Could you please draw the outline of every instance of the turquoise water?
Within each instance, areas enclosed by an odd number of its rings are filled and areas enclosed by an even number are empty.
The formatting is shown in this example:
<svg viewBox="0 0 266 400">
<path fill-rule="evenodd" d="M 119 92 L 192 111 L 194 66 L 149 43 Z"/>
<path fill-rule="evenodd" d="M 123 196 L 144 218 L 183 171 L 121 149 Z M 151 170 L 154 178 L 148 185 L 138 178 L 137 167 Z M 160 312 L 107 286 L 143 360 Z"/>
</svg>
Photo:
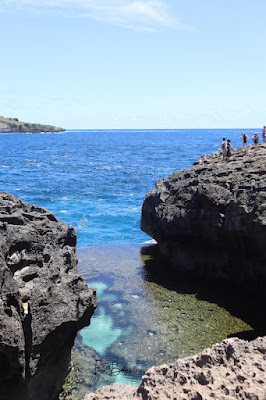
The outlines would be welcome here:
<svg viewBox="0 0 266 400">
<path fill-rule="evenodd" d="M 99 354 L 102 356 L 106 353 L 107 349 L 122 335 L 122 330 L 118 328 L 115 328 L 113 320 L 111 316 L 106 313 L 105 309 L 102 305 L 104 302 L 117 301 L 116 297 L 113 293 L 108 295 L 105 294 L 108 285 L 101 281 L 94 281 L 88 280 L 89 286 L 97 289 L 97 296 L 100 302 L 97 312 L 97 317 L 93 323 L 93 329 L 85 328 L 80 333 L 84 344 L 92 348 Z M 120 304 L 123 308 L 122 303 L 115 303 L 114 306 L 119 309 Z M 101 339 L 99 341 L 99 335 Z"/>
<path fill-rule="evenodd" d="M 157 246 L 145 246 L 129 244 L 103 244 L 78 250 L 79 265 L 80 271 L 90 286 L 97 288 L 99 304 L 91 320 L 90 326 L 85 328 L 78 334 L 72 354 L 73 370 L 78 372 L 76 378 L 70 375 L 68 380 L 72 391 L 71 400 L 81 400 L 86 392 L 93 391 L 101 386 L 118 382 L 138 385 L 145 371 L 153 365 L 159 365 L 176 361 L 176 359 L 192 355 L 232 335 L 244 338 L 254 335 L 256 331 L 266 332 L 265 322 L 263 318 L 265 306 L 243 292 L 226 287 L 198 287 L 197 282 L 185 281 L 172 277 L 168 281 L 163 273 L 163 279 L 155 272 L 158 259 L 149 251 Z M 163 270 L 163 265 L 159 260 L 159 265 Z"/>
<path fill-rule="evenodd" d="M 146 193 L 154 188 L 155 181 L 168 176 L 175 170 L 188 168 L 203 154 L 210 154 L 219 148 L 223 136 L 230 138 L 233 146 L 241 146 L 240 136 L 243 130 L 113 130 L 98 131 L 85 130 L 81 131 L 70 131 L 59 134 L 5 134 L 0 136 L 1 151 L 0 170 L 0 190 L 7 191 L 20 197 L 25 201 L 45 207 L 54 212 L 57 217 L 74 226 L 78 233 L 78 248 L 103 243 L 140 243 L 150 238 L 139 229 L 142 203 Z M 249 138 L 254 130 L 247 130 Z"/>
</svg>

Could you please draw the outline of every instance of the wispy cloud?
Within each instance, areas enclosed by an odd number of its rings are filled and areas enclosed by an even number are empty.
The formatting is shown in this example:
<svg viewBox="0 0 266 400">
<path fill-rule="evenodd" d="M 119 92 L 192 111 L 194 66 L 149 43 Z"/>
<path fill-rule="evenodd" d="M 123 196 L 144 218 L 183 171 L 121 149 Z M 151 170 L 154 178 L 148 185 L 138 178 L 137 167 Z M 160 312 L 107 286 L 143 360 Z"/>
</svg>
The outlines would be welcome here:
<svg viewBox="0 0 266 400">
<path fill-rule="evenodd" d="M 40 11 L 59 11 L 65 14 L 69 11 L 74 11 L 76 15 L 93 19 L 117 26 L 130 29 L 152 31 L 170 29 L 190 29 L 190 27 L 182 23 L 174 14 L 174 10 L 170 5 L 169 0 L 4 0 L 0 1 L 0 5 L 2 4 L 6 7 L 12 6 L 12 8 L 34 9 Z"/>
</svg>

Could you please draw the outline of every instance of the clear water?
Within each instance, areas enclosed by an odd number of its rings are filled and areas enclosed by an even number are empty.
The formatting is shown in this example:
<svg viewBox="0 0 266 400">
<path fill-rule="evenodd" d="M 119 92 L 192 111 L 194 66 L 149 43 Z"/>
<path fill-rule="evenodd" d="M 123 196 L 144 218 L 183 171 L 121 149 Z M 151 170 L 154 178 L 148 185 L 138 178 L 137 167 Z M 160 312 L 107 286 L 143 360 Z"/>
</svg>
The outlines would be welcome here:
<svg viewBox="0 0 266 400">
<path fill-rule="evenodd" d="M 197 295 L 197 288 L 177 289 L 170 288 L 145 272 L 145 258 L 141 253 L 141 244 L 151 239 L 140 230 L 141 207 L 146 193 L 153 189 L 156 180 L 166 177 L 176 170 L 188 168 L 203 154 L 211 154 L 219 148 L 223 137 L 230 138 L 234 147 L 240 147 L 243 129 L 235 130 L 96 130 L 70 131 L 59 134 L 0 134 L 1 155 L 0 166 L 0 190 L 12 193 L 29 203 L 48 208 L 60 219 L 75 227 L 78 234 L 79 268 L 89 285 L 97 288 L 99 304 L 89 327 L 84 329 L 78 334 L 73 353 L 74 368 L 68 379 L 66 386 L 71 392 L 71 399 L 81 399 L 84 393 L 105 384 L 120 382 L 138 384 L 143 373 L 149 366 L 173 361 L 177 358 L 192 354 L 230 335 L 251 330 L 255 323 L 246 316 L 246 308 L 232 312 L 230 306 L 222 304 L 215 296 L 211 299 L 204 295 L 201 300 Z M 250 138 L 255 130 L 245 130 Z"/>
<path fill-rule="evenodd" d="M 265 333 L 264 306 L 243 292 L 223 287 L 203 287 L 195 282 L 171 278 L 169 282 L 164 276 L 156 273 L 157 263 L 161 263 L 151 251 L 155 246 L 145 246 L 129 244 L 103 244 L 78 250 L 80 271 L 90 286 L 98 288 L 99 304 L 89 326 L 85 328 L 78 334 L 72 354 L 74 370 L 79 372 L 70 375 L 65 388 L 71 388 L 71 400 L 82 400 L 86 392 L 93 391 L 101 386 L 118 382 L 138 385 L 142 375 L 150 366 L 173 362 L 179 358 L 192 355 L 232 335 L 244 338 L 252 337 L 255 329 Z"/>
</svg>

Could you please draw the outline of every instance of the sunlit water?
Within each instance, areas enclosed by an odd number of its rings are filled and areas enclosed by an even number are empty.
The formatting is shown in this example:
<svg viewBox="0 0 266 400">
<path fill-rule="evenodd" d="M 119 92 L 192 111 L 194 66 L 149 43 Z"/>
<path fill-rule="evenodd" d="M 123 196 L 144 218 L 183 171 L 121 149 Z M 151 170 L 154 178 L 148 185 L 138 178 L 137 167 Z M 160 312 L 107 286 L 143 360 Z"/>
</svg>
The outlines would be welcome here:
<svg viewBox="0 0 266 400">
<path fill-rule="evenodd" d="M 93 131 L 86 130 L 82 131 L 71 131 L 60 134 L 10 134 L 0 135 L 1 156 L 0 163 L 0 189 L 19 196 L 25 201 L 45 207 L 54 212 L 56 216 L 74 227 L 78 233 L 78 248 L 103 243 L 140 243 L 150 238 L 139 229 L 142 203 L 146 193 L 153 189 L 156 180 L 166 177 L 176 170 L 188 168 L 203 154 L 211 154 L 220 147 L 223 136 L 231 139 L 233 146 L 241 146 L 240 136 L 243 130 L 148 130 Z M 249 129 L 248 136 L 252 136 Z"/>
<path fill-rule="evenodd" d="M 78 334 L 73 352 L 74 371 L 78 371 L 78 375 L 70 374 L 67 387 L 72 387 L 72 399 L 82 399 L 86 392 L 95 390 L 100 386 L 117 382 L 138 384 L 144 372 L 151 366 L 172 362 L 181 357 L 192 355 L 232 335 L 243 336 L 253 333 L 254 326 L 258 330 L 258 322 L 265 311 L 244 293 L 226 288 L 218 288 L 206 287 L 200 289 L 196 283 L 175 280 L 170 276 L 168 280 L 163 273 L 163 280 L 155 273 L 156 261 L 145 246 L 124 244 L 93 246 L 78 250 L 80 271 L 90 286 L 97 288 L 99 304 L 89 326 L 85 328 Z"/>
</svg>

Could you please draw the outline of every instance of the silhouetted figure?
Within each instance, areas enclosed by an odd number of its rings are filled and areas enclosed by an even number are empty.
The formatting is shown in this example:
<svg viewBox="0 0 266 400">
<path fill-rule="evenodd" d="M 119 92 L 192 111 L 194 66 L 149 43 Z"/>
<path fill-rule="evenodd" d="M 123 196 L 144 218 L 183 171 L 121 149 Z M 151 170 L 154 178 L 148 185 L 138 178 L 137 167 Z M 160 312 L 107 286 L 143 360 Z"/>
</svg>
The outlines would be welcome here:
<svg viewBox="0 0 266 400">
<path fill-rule="evenodd" d="M 228 161 L 231 156 L 231 142 L 229 138 L 227 141 L 227 149 L 226 158 Z"/>
</svg>

